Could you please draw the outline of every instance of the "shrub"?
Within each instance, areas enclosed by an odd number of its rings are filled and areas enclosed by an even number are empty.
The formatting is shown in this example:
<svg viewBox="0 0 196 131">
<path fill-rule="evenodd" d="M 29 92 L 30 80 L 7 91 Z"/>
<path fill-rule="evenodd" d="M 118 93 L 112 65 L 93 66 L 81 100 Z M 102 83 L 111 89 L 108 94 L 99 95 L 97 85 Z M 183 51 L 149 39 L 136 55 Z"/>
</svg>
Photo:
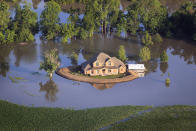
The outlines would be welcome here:
<svg viewBox="0 0 196 131">
<path fill-rule="evenodd" d="M 165 81 L 166 86 L 169 86 L 171 82 L 169 78 L 166 78 Z"/>
<path fill-rule="evenodd" d="M 78 61 L 78 54 L 77 54 L 74 52 L 72 52 L 71 57 L 71 62 L 73 65 L 77 65 Z"/>
<path fill-rule="evenodd" d="M 161 62 L 166 63 L 168 62 L 168 56 L 166 52 L 167 51 L 163 51 L 160 56 L 160 58 Z"/>
<path fill-rule="evenodd" d="M 145 32 L 143 37 L 142 38 L 142 43 L 147 46 L 149 45 L 153 45 L 152 39 L 151 35 L 147 32 Z"/>
<path fill-rule="evenodd" d="M 159 33 L 156 33 L 153 37 L 153 41 L 156 43 L 160 43 L 164 41 L 163 40 Z"/>
<path fill-rule="evenodd" d="M 151 53 L 149 48 L 148 47 L 144 47 L 141 49 L 140 50 L 139 56 L 142 61 L 147 61 L 151 59 Z"/>
<path fill-rule="evenodd" d="M 124 62 L 127 60 L 126 53 L 125 49 L 123 45 L 121 45 L 118 52 L 118 58 Z"/>
</svg>

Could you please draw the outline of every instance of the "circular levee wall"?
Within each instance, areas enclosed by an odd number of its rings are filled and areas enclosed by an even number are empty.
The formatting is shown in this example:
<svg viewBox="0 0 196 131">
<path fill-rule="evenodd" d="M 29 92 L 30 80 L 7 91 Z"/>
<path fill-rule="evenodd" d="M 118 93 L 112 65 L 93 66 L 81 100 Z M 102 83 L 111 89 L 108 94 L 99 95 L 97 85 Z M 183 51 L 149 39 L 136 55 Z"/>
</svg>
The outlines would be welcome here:
<svg viewBox="0 0 196 131">
<path fill-rule="evenodd" d="M 61 68 L 56 71 L 57 74 L 63 77 L 68 79 L 82 82 L 95 83 L 99 84 L 110 83 L 117 83 L 130 81 L 135 79 L 139 77 L 138 76 L 137 74 L 133 72 L 129 72 L 130 75 L 124 76 L 126 77 L 118 78 L 108 79 L 100 78 L 102 79 L 95 78 L 88 76 L 82 76 L 70 73 L 75 69 L 73 68 L 79 68 L 77 67 L 71 66 L 69 67 Z"/>
</svg>

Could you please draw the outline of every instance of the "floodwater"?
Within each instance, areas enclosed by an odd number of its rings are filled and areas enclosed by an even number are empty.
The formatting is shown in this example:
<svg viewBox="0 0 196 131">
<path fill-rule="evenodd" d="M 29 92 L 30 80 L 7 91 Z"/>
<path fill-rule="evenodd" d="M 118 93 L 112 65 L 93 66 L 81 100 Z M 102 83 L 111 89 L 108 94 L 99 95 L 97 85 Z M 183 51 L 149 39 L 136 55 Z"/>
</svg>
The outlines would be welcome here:
<svg viewBox="0 0 196 131">
<path fill-rule="evenodd" d="M 128 63 L 139 63 L 139 59 L 138 57 L 139 51 L 142 46 L 138 37 L 129 37 L 129 39 L 125 39 L 114 36 L 113 34 L 109 35 L 95 35 L 95 38 L 84 40 L 72 40 L 68 44 L 63 44 L 57 41 L 43 41 L 39 39 L 39 34 L 37 34 L 35 43 L 30 43 L 27 45 L 20 45 L 0 47 L 0 99 L 5 100 L 22 105 L 39 107 L 41 106 L 70 108 L 79 109 L 108 106 L 129 105 L 153 105 L 157 106 L 183 104 L 184 105 L 196 105 L 196 47 L 195 43 L 185 40 L 164 39 L 163 44 L 156 44 L 151 48 L 152 60 L 144 64 L 148 70 L 143 78 L 139 78 L 133 81 L 115 84 L 99 84 L 78 82 L 66 79 L 54 74 L 52 81 L 46 76 L 46 72 L 38 69 L 44 52 L 57 47 L 61 62 L 61 67 L 69 66 L 75 64 L 70 58 L 71 52 L 76 52 L 79 56 L 77 63 L 80 64 L 93 56 L 99 52 L 105 52 L 112 56 L 116 55 L 120 45 L 125 45 L 126 53 L 129 59 Z M 166 50 L 169 58 L 168 64 L 161 64 L 159 57 L 162 50 Z M 40 2 L 34 10 L 40 12 L 43 8 L 44 2 Z M 171 81 L 171 85 L 165 85 L 165 79 L 169 77 Z M 61 14 L 66 16 L 66 12 Z"/>
</svg>

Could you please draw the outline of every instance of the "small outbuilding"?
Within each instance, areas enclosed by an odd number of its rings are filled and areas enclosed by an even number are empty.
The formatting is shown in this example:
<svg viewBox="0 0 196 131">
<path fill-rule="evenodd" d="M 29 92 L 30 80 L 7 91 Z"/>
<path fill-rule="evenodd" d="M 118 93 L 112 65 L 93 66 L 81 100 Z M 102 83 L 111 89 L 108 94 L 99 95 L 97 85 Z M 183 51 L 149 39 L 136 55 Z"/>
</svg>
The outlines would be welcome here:
<svg viewBox="0 0 196 131">
<path fill-rule="evenodd" d="M 129 72 L 129 70 L 130 70 L 138 73 L 139 77 L 144 77 L 144 72 L 145 74 L 146 69 L 144 65 L 145 64 L 128 64 L 128 68 L 127 66 Z"/>
</svg>

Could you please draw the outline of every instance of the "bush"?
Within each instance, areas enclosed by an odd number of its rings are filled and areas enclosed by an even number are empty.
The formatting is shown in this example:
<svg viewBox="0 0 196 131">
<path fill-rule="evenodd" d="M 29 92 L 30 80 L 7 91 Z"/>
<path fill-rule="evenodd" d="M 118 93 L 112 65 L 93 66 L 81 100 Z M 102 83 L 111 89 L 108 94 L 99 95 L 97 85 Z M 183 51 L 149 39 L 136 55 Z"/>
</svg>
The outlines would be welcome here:
<svg viewBox="0 0 196 131">
<path fill-rule="evenodd" d="M 167 51 L 163 51 L 161 55 L 160 54 L 160 58 L 161 62 L 166 63 L 168 62 L 168 56 L 166 52 Z"/>
<path fill-rule="evenodd" d="M 169 78 L 166 78 L 165 81 L 166 86 L 169 86 L 171 82 Z"/>
<path fill-rule="evenodd" d="M 142 61 L 147 61 L 151 59 L 151 53 L 149 48 L 148 47 L 144 47 L 141 49 L 140 50 L 139 56 Z"/>
<path fill-rule="evenodd" d="M 77 54 L 74 52 L 72 52 L 71 57 L 71 62 L 73 65 L 77 65 L 78 61 L 78 54 Z"/>
<path fill-rule="evenodd" d="M 153 37 L 153 41 L 156 43 L 160 43 L 164 41 L 163 40 L 159 33 L 156 33 Z"/>
<path fill-rule="evenodd" d="M 147 32 L 145 32 L 143 37 L 142 38 L 142 43 L 147 46 L 149 45 L 153 45 L 152 39 L 151 35 Z"/>
<path fill-rule="evenodd" d="M 127 60 L 126 53 L 125 49 L 123 45 L 121 45 L 118 52 L 118 58 L 124 62 Z"/>
</svg>

